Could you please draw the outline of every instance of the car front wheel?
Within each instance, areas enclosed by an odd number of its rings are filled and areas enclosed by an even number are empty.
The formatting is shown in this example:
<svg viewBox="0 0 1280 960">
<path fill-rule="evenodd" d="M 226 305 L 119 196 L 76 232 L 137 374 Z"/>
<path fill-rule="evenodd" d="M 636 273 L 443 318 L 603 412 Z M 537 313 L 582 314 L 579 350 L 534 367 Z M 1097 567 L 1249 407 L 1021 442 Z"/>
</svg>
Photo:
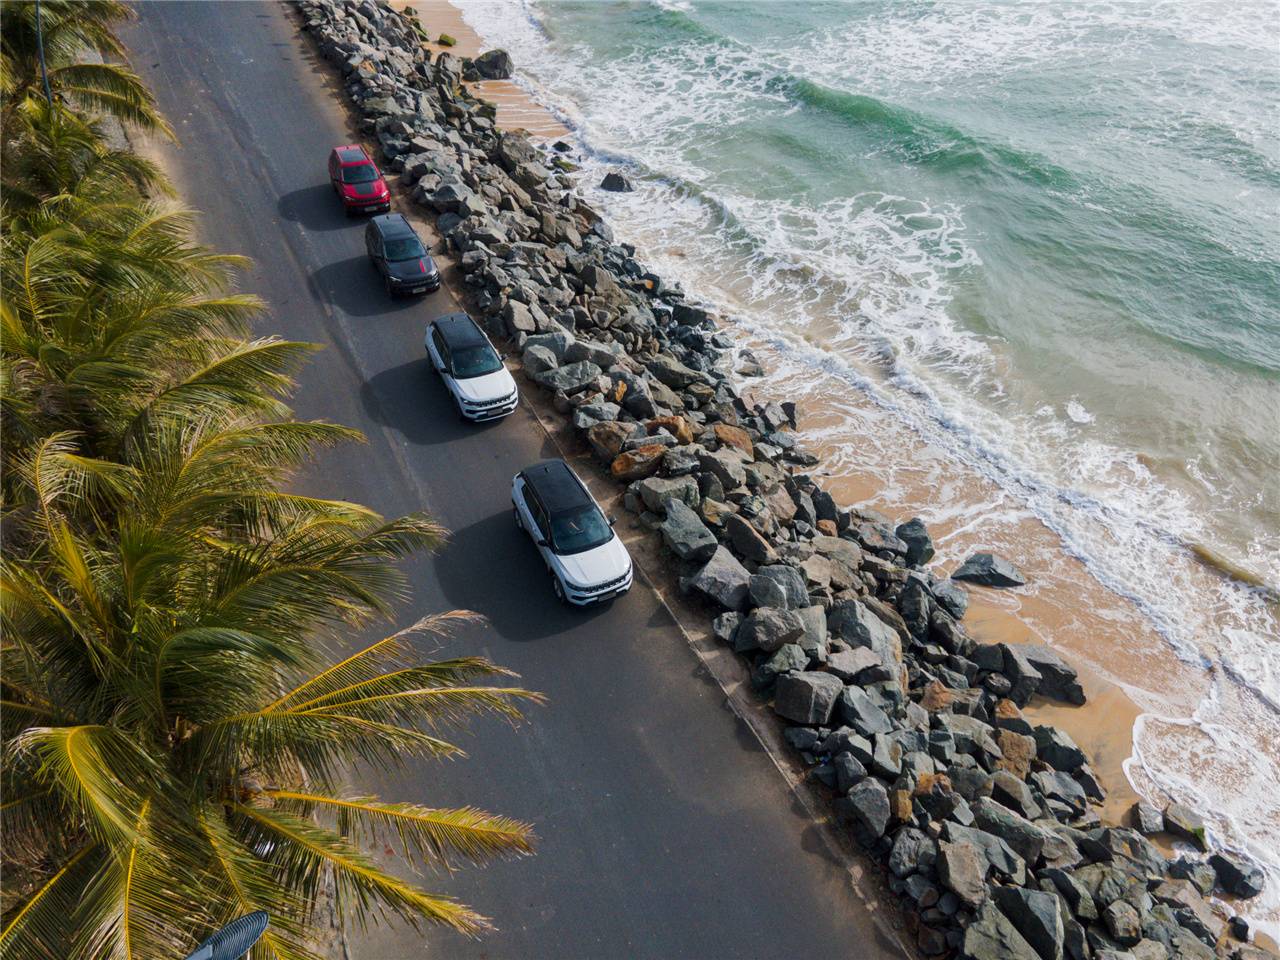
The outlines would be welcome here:
<svg viewBox="0 0 1280 960">
<path fill-rule="evenodd" d="M 513 516 L 515 525 L 517 529 L 523 531 L 524 529 L 522 520 L 518 508 L 513 505 Z"/>
<path fill-rule="evenodd" d="M 567 605 L 568 601 L 563 584 L 558 576 L 552 573 L 553 587 L 553 591 L 557 600 Z"/>
</svg>

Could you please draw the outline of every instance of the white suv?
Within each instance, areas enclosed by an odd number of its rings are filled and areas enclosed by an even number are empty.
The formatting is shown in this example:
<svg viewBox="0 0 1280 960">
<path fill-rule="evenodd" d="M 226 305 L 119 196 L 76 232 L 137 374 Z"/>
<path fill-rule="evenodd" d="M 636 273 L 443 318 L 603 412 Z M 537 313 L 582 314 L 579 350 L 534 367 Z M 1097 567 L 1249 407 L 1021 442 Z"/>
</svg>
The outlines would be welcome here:
<svg viewBox="0 0 1280 960">
<path fill-rule="evenodd" d="M 559 459 L 541 462 L 525 469 L 512 478 L 512 499 L 516 525 L 530 534 L 552 576 L 553 588 L 558 599 L 574 605 L 583 606 L 611 599 L 628 591 L 633 583 L 632 563 L 625 546 L 582 482 L 564 461 Z"/>
<path fill-rule="evenodd" d="M 515 381 L 503 364 L 500 356 L 479 326 L 466 313 L 454 313 L 437 318 L 428 326 L 424 345 L 434 369 L 446 384 L 459 414 L 464 420 L 483 421 L 504 417 L 513 412 L 518 402 L 518 393 Z"/>
</svg>

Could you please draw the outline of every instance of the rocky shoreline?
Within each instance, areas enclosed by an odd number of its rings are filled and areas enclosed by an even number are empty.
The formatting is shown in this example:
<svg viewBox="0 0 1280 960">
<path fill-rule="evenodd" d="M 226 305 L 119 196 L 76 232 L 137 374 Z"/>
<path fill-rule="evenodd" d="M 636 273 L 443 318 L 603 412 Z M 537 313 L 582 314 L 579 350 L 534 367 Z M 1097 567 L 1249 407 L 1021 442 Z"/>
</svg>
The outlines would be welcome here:
<svg viewBox="0 0 1280 960">
<path fill-rule="evenodd" d="M 952 579 L 928 572 L 933 543 L 919 519 L 897 524 L 871 512 L 841 507 L 805 473 L 818 459 L 803 449 L 790 404 L 747 405 L 734 386 L 735 350 L 718 317 L 637 261 L 634 247 L 616 240 L 574 182 L 574 164 L 518 132 L 499 131 L 493 108 L 466 91 L 463 80 L 510 75 L 510 58 L 499 50 L 468 61 L 443 53 L 433 58 L 414 19 L 372 0 L 295 0 L 321 54 L 339 68 L 365 130 L 415 202 L 434 213 L 437 230 L 456 253 L 473 313 L 523 355 L 524 370 L 625 490 L 624 504 L 670 551 L 684 590 L 705 602 L 715 636 L 749 661 L 753 685 L 785 725 L 785 737 L 830 796 L 842 826 L 883 870 L 924 955 L 1028 960 L 1270 957 L 1239 918 L 1221 916 L 1208 898 L 1216 890 L 1241 898 L 1261 892 L 1261 871 L 1226 850 L 1205 857 L 1190 852 L 1168 857 L 1147 836 L 1164 833 L 1207 853 L 1203 825 L 1191 810 L 1137 806 L 1132 826 L 1104 825 L 1092 806 L 1104 798 L 1087 758 L 1063 731 L 1032 723 L 1021 712 L 1034 695 L 1082 705 L 1077 673 L 1046 646 L 979 643 L 962 626 L 969 597 L 956 579 L 1009 587 L 1026 581 L 1001 558 L 975 554 Z M 610 174 L 603 189 L 630 189 L 623 174 Z"/>
</svg>

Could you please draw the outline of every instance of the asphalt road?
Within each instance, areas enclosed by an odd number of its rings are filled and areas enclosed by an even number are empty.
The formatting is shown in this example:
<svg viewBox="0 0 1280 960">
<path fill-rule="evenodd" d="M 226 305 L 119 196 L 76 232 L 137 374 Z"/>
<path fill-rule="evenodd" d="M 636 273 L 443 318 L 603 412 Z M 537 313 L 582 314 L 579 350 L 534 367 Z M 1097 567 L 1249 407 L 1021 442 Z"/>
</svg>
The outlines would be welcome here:
<svg viewBox="0 0 1280 960">
<path fill-rule="evenodd" d="M 140 3 L 140 19 L 123 31 L 135 67 L 153 88 L 181 143 L 160 150 L 188 204 L 201 211 L 201 238 L 219 250 L 248 254 L 256 263 L 241 284 L 271 304 L 259 330 L 325 345 L 304 374 L 295 404 L 298 415 L 357 426 L 370 442 L 331 453 L 302 481 L 309 492 L 363 502 L 390 516 L 426 508 L 451 528 L 453 541 L 438 555 L 411 563 L 413 601 L 403 610 L 402 624 L 425 612 L 460 607 L 480 611 L 492 621 L 447 643 L 444 650 L 481 653 L 514 670 L 550 700 L 519 729 L 485 721 L 461 737 L 470 758 L 383 775 L 357 774 L 357 790 L 434 805 L 472 804 L 534 822 L 540 839 L 536 857 L 425 879 L 429 888 L 459 897 L 495 920 L 499 930 L 477 943 L 443 932 L 431 933 L 430 950 L 453 957 L 743 957 L 868 958 L 898 955 L 878 939 L 864 907 L 758 743 L 731 712 L 659 601 L 642 583 L 610 607 L 582 613 L 557 605 L 531 543 L 510 522 L 509 481 L 518 468 L 556 452 L 527 409 L 490 426 L 464 426 L 453 414 L 442 386 L 429 376 L 420 341 L 427 321 L 456 307 L 447 289 L 422 300 L 389 301 L 364 256 L 360 224 L 344 217 L 326 182 L 326 151 L 354 137 L 321 64 L 281 5 L 226 3 Z M 371 934 L 353 946 L 356 960 L 426 955 L 421 938 L 401 932 Z"/>
</svg>

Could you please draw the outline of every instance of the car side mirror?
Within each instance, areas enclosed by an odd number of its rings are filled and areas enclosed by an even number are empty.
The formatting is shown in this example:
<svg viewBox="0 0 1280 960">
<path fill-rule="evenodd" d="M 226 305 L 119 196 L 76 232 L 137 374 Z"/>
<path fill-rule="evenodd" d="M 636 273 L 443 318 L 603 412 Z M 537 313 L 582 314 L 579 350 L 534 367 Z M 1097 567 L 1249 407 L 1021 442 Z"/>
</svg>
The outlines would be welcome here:
<svg viewBox="0 0 1280 960">
<path fill-rule="evenodd" d="M 539 537 L 536 541 L 536 545 L 539 547 L 548 547 L 548 541 L 544 538 Z"/>
<path fill-rule="evenodd" d="M 609 514 L 607 518 L 608 522 L 611 527 L 616 525 L 617 521 L 617 516 L 613 514 Z"/>
</svg>

